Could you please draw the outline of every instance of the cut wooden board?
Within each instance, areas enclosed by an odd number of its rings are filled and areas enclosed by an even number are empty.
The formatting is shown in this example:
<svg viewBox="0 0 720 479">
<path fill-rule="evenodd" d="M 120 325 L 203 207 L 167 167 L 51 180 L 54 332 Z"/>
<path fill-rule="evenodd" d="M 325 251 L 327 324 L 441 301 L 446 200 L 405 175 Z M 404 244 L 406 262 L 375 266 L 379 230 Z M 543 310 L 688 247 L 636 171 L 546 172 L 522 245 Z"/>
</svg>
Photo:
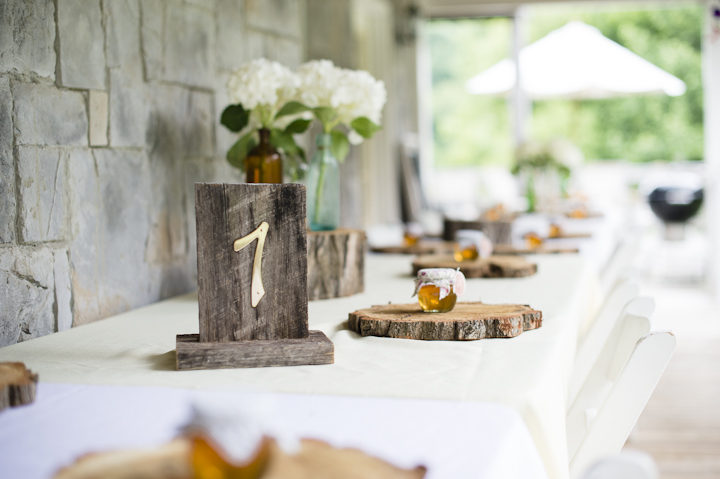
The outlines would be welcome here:
<svg viewBox="0 0 720 479">
<path fill-rule="evenodd" d="M 301 439 L 299 453 L 292 455 L 285 453 L 274 441 L 270 441 L 268 460 L 260 479 L 310 478 L 317 479 L 422 479 L 426 471 L 425 467 L 419 466 L 412 469 L 402 469 L 356 449 L 339 449 L 321 441 L 309 439 Z M 186 437 L 181 437 L 154 449 L 122 450 L 87 454 L 79 458 L 72 464 L 63 468 L 56 473 L 53 479 L 191 479 L 195 477 L 191 460 L 192 448 L 191 440 Z M 232 477 L 252 477 L 238 474 Z"/>
<path fill-rule="evenodd" d="M 512 256 L 494 255 L 488 258 L 479 258 L 473 261 L 457 262 L 452 255 L 429 255 L 416 257 L 413 263 L 414 275 L 421 269 L 430 268 L 450 268 L 455 269 L 459 267 L 461 272 L 468 278 L 498 278 L 523 277 L 532 275 L 537 272 L 537 265 L 529 262 L 521 256 Z"/>
<path fill-rule="evenodd" d="M 269 340 L 258 340 L 223 342 L 199 342 L 199 334 L 189 334 L 177 335 L 176 346 L 176 365 L 178 370 L 245 368 L 332 364 L 334 360 L 334 345 L 322 331 L 310 331 L 308 338 L 300 338 Z"/>
<path fill-rule="evenodd" d="M 24 363 L 18 362 L 0 362 L 0 411 L 9 407 L 17 406 L 27 404 L 34 402 L 36 391 L 36 387 L 38 380 L 38 375 L 33 373 L 25 367 Z"/>
<path fill-rule="evenodd" d="M 409 254 L 416 255 L 452 253 L 454 246 L 454 242 L 438 241 L 421 241 L 411 246 L 396 246 L 378 247 L 372 248 L 372 252 L 391 254 Z"/>
<path fill-rule="evenodd" d="M 377 336 L 408 339 L 427 340 L 474 340 L 486 338 L 508 338 L 517 336 L 525 331 L 542 327 L 542 313 L 525 305 L 494 305 L 477 302 L 458 302 L 450 313 L 424 313 L 418 303 L 373 306 L 372 308 L 355 311 L 349 315 L 348 328 L 364 336 Z"/>
<path fill-rule="evenodd" d="M 350 296 L 364 291 L 364 257 L 367 244 L 364 230 L 338 229 L 333 231 L 319 232 L 308 231 L 307 236 L 308 275 L 307 280 L 307 293 L 310 300 L 323 299 Z"/>
<path fill-rule="evenodd" d="M 510 245 L 495 245 L 493 252 L 498 255 L 515 255 L 538 254 L 574 254 L 579 252 L 579 248 L 554 248 L 550 246 L 547 247 L 543 246 L 533 249 L 528 249 L 516 248 Z"/>
</svg>

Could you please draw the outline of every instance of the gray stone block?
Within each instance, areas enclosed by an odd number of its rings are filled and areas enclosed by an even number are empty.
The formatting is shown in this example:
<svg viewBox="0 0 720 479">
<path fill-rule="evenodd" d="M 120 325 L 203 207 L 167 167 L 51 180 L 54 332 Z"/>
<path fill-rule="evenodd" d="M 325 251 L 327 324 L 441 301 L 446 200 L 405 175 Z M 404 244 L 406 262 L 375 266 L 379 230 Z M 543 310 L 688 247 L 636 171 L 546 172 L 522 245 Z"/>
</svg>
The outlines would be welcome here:
<svg viewBox="0 0 720 479">
<path fill-rule="evenodd" d="M 0 72 L 34 73 L 42 77 L 55 78 L 56 57 L 54 47 L 55 37 L 54 2 L 50 0 L 27 1 L 7 0 L 0 0 Z"/>
<path fill-rule="evenodd" d="M 245 7 L 248 26 L 274 32 L 279 35 L 301 38 L 302 28 L 302 14 L 304 13 L 300 0 L 245 0 Z"/>
<path fill-rule="evenodd" d="M 89 142 L 90 146 L 108 146 L 108 96 L 107 92 L 95 90 L 91 90 L 88 94 L 89 118 Z"/>
<path fill-rule="evenodd" d="M 15 190 L 15 173 L 13 153 L 12 100 L 9 87 L 9 80 L 5 77 L 0 77 L 0 243 L 11 243 L 15 238 L 15 213 L 16 209 Z"/>
<path fill-rule="evenodd" d="M 105 18 L 106 30 L 107 64 L 109 68 L 120 68 L 124 75 L 140 81 L 143 76 L 140 37 L 140 10 L 138 0 L 103 0 L 103 13 Z"/>
<path fill-rule="evenodd" d="M 20 145 L 47 145 L 86 146 L 88 142 L 88 125 L 85 101 L 82 93 L 74 91 L 62 90 L 52 86 L 12 81 L 11 88 L 14 102 L 13 113 L 13 121 L 16 143 Z"/>
<path fill-rule="evenodd" d="M 191 279 L 195 284 L 197 280 L 197 252 L 195 206 L 195 190 L 194 186 L 196 182 L 212 182 L 216 181 L 216 171 L 217 161 L 205 158 L 188 158 L 184 164 L 185 173 L 184 177 L 185 183 L 185 208 L 187 216 L 188 257 L 187 260 L 188 268 L 191 273 Z"/>
<path fill-rule="evenodd" d="M 58 84 L 67 87 L 87 89 L 105 89 L 105 42 L 100 4 L 100 0 L 57 0 L 58 10 L 57 14 L 59 43 L 59 59 Z"/>
<path fill-rule="evenodd" d="M 215 72 L 214 51 L 216 45 L 214 16 L 210 13 L 195 7 L 187 6 L 174 6 L 166 10 L 166 16 L 164 36 L 164 72 L 163 79 L 188 85 L 211 88 Z"/>
<path fill-rule="evenodd" d="M 131 76 L 126 74 L 124 69 L 110 69 L 110 146 L 115 147 L 141 147 L 145 145 L 149 111 L 149 100 L 145 84 L 141 81 L 137 81 Z"/>
<path fill-rule="evenodd" d="M 53 258 L 53 272 L 55 300 L 54 310 L 56 319 L 56 331 L 63 331 L 72 328 L 72 312 L 71 308 L 72 300 L 72 296 L 68 255 L 67 251 L 63 250 L 54 251 Z"/>
<path fill-rule="evenodd" d="M 243 8 L 241 0 L 218 0 L 216 11 L 217 37 L 217 46 L 216 50 L 218 70 L 231 71 L 237 68 L 247 60 Z"/>
<path fill-rule="evenodd" d="M 163 29 L 165 6 L 165 2 L 160 0 L 141 0 L 141 33 L 143 57 L 147 79 L 162 79 L 164 70 L 163 65 Z"/>
<path fill-rule="evenodd" d="M 184 118 L 183 131 L 184 149 L 186 156 L 211 156 L 215 153 L 214 144 L 214 131 L 215 117 L 220 115 L 215 115 L 213 95 L 195 91 L 191 91 L 188 96 L 187 110 Z"/>
<path fill-rule="evenodd" d="M 304 53 L 302 44 L 300 40 L 277 37 L 270 42 L 270 53 L 269 57 L 278 62 L 294 70 L 303 62 L 303 57 Z"/>
<path fill-rule="evenodd" d="M 145 153 L 140 151 L 103 149 L 94 151 L 98 171 L 101 206 L 99 211 L 102 246 L 96 250 L 102 267 L 100 277 L 99 300 L 101 316 L 105 317 L 148 304 L 158 299 L 152 292 L 150 268 L 145 258 L 149 229 L 149 210 L 153 186 L 150 182 L 149 167 Z"/>
<path fill-rule="evenodd" d="M 102 265 L 98 251 L 102 248 L 99 216 L 100 194 L 94 159 L 89 149 L 73 149 L 68 159 L 69 210 L 71 211 L 71 233 L 72 241 L 69 248 L 69 254 L 72 283 L 73 326 L 83 325 L 101 318 L 99 295 L 100 272 Z"/>
<path fill-rule="evenodd" d="M 40 148 L 32 146 L 18 147 L 17 161 L 18 183 L 18 218 L 19 240 L 24 243 L 32 243 L 60 240 L 64 239 L 66 217 L 65 210 L 65 161 L 63 150 L 55 148 Z"/>
<path fill-rule="evenodd" d="M 53 256 L 51 250 L 44 248 L 38 251 L 16 248 L 0 248 L 0 282 L 3 286 L 0 291 L 0 347 L 53 333 L 55 328 L 55 320 L 53 311 L 54 297 L 53 270 Z"/>
</svg>

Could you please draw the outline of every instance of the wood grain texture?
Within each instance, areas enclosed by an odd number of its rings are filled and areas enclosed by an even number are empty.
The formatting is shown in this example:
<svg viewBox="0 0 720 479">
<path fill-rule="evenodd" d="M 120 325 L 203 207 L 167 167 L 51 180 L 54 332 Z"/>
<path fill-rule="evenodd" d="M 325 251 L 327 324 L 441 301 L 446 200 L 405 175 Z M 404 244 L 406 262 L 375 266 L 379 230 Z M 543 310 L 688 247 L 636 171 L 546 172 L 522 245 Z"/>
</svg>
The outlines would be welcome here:
<svg viewBox="0 0 720 479">
<path fill-rule="evenodd" d="M 0 411 L 7 408 L 27 404 L 34 402 L 36 391 L 36 387 L 38 380 L 38 375 L 33 373 L 21 362 L 0 362 Z"/>
<path fill-rule="evenodd" d="M 372 248 L 372 252 L 391 254 L 409 254 L 416 255 L 452 253 L 455 245 L 455 243 L 450 241 L 425 241 L 421 240 L 413 246 L 398 246 L 376 247 Z"/>
<path fill-rule="evenodd" d="M 296 184 L 221 184 L 195 183 L 196 201 L 198 285 L 200 332 L 201 342 L 219 342 L 289 338 L 304 338 L 308 336 L 307 299 L 307 238 L 305 222 L 306 212 L 305 186 Z M 234 241 L 253 232 L 265 220 L 269 225 L 262 256 L 262 278 L 265 294 L 254 309 L 251 304 L 251 287 L 254 257 L 258 242 L 254 242 L 238 252 L 233 251 Z"/>
<path fill-rule="evenodd" d="M 353 295 L 364 291 L 364 257 L 367 246 L 364 230 L 339 229 L 334 231 L 320 232 L 308 232 L 307 249 L 308 264 L 307 295 L 310 300 L 333 298 Z"/>
<path fill-rule="evenodd" d="M 459 262 L 455 261 L 452 255 L 429 255 L 416 257 L 413 263 L 413 271 L 415 275 L 420 269 L 431 268 L 450 268 L 455 269 L 459 267 L 461 272 L 468 278 L 501 278 L 524 277 L 532 275 L 537 272 L 537 265 L 529 262 L 521 256 L 512 256 L 494 255 L 488 258 L 479 258 L 473 261 Z"/>
<path fill-rule="evenodd" d="M 498 255 L 515 255 L 538 254 L 574 254 L 579 252 L 579 248 L 559 248 L 548 245 L 532 249 L 522 248 L 516 248 L 510 245 L 499 244 L 494 246 L 494 253 Z"/>
<path fill-rule="evenodd" d="M 542 313 L 524 305 L 493 305 L 476 302 L 461 302 L 449 313 L 424 313 L 418 303 L 374 306 L 372 308 L 355 311 L 349 315 L 348 328 L 364 336 L 378 336 L 407 339 L 428 340 L 476 340 L 486 338 L 508 338 L 517 336 L 525 331 L 542 327 Z"/>
<path fill-rule="evenodd" d="M 511 244 L 512 240 L 512 219 L 493 221 L 481 220 L 471 221 L 453 220 L 445 218 L 444 223 L 443 240 L 452 241 L 455 239 L 455 233 L 459 230 L 467 229 L 470 230 L 480 230 L 495 244 Z"/>
<path fill-rule="evenodd" d="M 307 338 L 280 339 L 274 340 L 257 340 L 209 343 L 205 342 L 199 342 L 199 335 L 195 334 L 178 335 L 176 343 L 176 365 L 178 370 L 246 368 L 332 364 L 334 360 L 334 345 L 322 331 L 310 331 Z"/>
</svg>

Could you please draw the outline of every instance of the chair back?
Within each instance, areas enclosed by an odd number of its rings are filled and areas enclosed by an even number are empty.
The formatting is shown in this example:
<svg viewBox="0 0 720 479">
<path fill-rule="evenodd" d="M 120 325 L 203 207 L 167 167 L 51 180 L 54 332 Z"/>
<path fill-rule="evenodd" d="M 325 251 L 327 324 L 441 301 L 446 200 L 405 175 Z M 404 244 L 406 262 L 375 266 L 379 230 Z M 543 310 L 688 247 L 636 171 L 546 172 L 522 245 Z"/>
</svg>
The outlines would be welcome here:
<svg viewBox="0 0 720 479">
<path fill-rule="evenodd" d="M 599 459 L 618 453 L 621 449 L 655 388 L 676 347 L 676 338 L 671 332 L 654 332 L 646 334 L 630 347 L 633 339 L 649 327 L 649 320 L 628 314 L 622 322 L 616 343 L 608 345 L 568 413 L 568 449 L 570 461 L 570 476 L 576 479 L 591 465 Z"/>
<path fill-rule="evenodd" d="M 629 281 L 621 281 L 608 296 L 586 333 L 579 340 L 578 349 L 576 353 L 573 369 L 569 384 L 568 397 L 568 404 L 572 404 L 596 361 L 611 332 L 624 313 L 629 304 L 636 299 L 640 289 L 636 282 Z M 639 305 L 635 306 L 637 316 L 650 317 L 654 303 L 650 307 L 650 311 L 646 314 L 648 307 Z M 644 306 L 648 300 L 652 302 L 651 297 L 642 301 Z"/>
</svg>

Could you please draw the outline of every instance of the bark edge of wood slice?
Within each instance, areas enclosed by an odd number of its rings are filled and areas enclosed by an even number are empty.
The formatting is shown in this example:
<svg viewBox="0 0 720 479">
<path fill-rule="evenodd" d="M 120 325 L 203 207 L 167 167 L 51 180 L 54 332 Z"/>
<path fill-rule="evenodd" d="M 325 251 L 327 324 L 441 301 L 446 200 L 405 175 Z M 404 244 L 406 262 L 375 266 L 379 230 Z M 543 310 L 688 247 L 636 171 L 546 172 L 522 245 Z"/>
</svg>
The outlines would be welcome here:
<svg viewBox="0 0 720 479">
<path fill-rule="evenodd" d="M 424 313 L 418 303 L 379 305 L 349 313 L 348 328 L 363 336 L 375 336 L 405 339 L 428 340 L 449 340 L 462 341 L 489 338 L 508 338 L 515 337 L 526 331 L 542 327 L 542 313 L 526 305 L 498 304 L 487 304 L 479 302 L 458 302 L 453 310 L 447 313 Z"/>
<path fill-rule="evenodd" d="M 5 409 L 11 407 L 27 404 L 34 402 L 36 393 L 36 387 L 38 380 L 38 375 L 27 369 L 24 363 L 20 362 L 0 362 L 0 411 Z"/>
<path fill-rule="evenodd" d="M 459 268 L 462 273 L 468 278 L 504 278 L 525 277 L 533 275 L 537 272 L 537 264 L 529 262 L 521 256 L 513 255 L 494 255 L 488 258 L 477 258 L 476 260 L 463 262 L 457 262 L 452 255 L 429 255 L 416 257 L 413 262 L 413 273 L 416 275 L 419 270 L 427 268 L 450 268 L 454 269 Z"/>
<path fill-rule="evenodd" d="M 308 271 L 308 300 L 314 300 L 350 296 L 364 291 L 364 258 L 367 247 L 366 235 L 364 230 L 347 229 L 342 228 L 331 231 L 307 231 Z"/>
</svg>

